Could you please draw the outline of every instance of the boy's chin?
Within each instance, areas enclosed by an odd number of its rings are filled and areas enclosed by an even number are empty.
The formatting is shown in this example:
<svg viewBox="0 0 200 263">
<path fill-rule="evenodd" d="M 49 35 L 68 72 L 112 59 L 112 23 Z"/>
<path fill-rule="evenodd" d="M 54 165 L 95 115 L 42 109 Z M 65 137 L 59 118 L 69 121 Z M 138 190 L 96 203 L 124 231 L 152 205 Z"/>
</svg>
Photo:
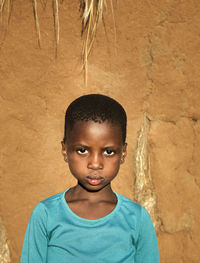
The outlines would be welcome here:
<svg viewBox="0 0 200 263">
<path fill-rule="evenodd" d="M 98 192 L 105 188 L 107 186 L 109 185 L 88 185 L 90 184 L 86 185 L 85 185 L 78 181 L 78 185 L 88 192 Z"/>
</svg>

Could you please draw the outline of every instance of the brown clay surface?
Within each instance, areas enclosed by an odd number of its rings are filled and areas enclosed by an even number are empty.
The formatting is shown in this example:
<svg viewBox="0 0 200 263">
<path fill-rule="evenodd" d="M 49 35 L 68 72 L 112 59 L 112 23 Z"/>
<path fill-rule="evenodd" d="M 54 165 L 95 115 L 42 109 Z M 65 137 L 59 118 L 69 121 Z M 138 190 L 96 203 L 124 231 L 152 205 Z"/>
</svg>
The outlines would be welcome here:
<svg viewBox="0 0 200 263">
<path fill-rule="evenodd" d="M 102 24 L 99 25 L 97 36 L 89 61 L 88 85 L 85 89 L 81 67 L 81 53 L 82 45 L 79 0 L 65 0 L 60 7 L 60 23 L 61 27 L 58 59 L 53 58 L 55 50 L 51 4 L 49 0 L 45 12 L 38 3 L 41 32 L 41 50 L 37 45 L 31 1 L 14 1 L 12 15 L 7 36 L 0 50 L 0 122 L 0 145 L 0 216 L 7 231 L 13 263 L 18 263 L 25 230 L 32 209 L 40 200 L 70 187 L 74 182 L 62 158 L 60 144 L 63 134 L 64 112 L 70 101 L 83 94 L 97 92 L 111 96 L 123 103 L 128 115 L 128 157 L 113 185 L 116 191 L 134 199 L 134 160 L 137 135 L 143 122 L 143 116 L 146 111 L 150 124 L 148 138 L 148 146 L 151 174 L 157 200 L 156 205 L 161 224 L 158 230 L 158 238 L 162 263 L 198 263 L 200 256 L 198 245 L 200 241 L 200 190 L 200 91 L 199 87 L 200 79 L 200 4 L 199 0 L 154 0 L 150 1 L 134 0 L 114 1 L 117 37 L 115 41 L 112 18 L 109 5 L 105 13 L 106 35 Z"/>
</svg>

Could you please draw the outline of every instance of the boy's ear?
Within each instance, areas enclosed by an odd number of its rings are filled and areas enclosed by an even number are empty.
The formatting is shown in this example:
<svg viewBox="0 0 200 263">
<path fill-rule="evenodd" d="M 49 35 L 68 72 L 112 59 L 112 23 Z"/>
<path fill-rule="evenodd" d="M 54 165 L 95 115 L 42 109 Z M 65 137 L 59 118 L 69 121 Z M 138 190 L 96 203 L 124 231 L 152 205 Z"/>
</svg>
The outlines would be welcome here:
<svg viewBox="0 0 200 263">
<path fill-rule="evenodd" d="M 121 160 L 120 162 L 121 164 L 124 163 L 125 159 L 127 155 L 127 144 L 126 142 L 123 146 Z"/>
<path fill-rule="evenodd" d="M 61 141 L 61 144 L 62 148 L 61 152 L 64 157 L 64 161 L 68 162 L 67 155 L 66 145 L 65 145 L 64 141 Z"/>
</svg>

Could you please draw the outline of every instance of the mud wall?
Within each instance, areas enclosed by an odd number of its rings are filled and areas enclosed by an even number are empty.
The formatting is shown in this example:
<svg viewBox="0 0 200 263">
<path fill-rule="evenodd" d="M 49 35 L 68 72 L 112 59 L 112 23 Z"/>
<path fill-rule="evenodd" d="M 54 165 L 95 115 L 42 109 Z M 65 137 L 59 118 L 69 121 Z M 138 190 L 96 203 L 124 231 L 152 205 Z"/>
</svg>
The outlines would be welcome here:
<svg viewBox="0 0 200 263">
<path fill-rule="evenodd" d="M 0 233 L 0 240 L 5 245 L 7 258 L 0 262 L 8 262 L 11 254 L 12 263 L 18 263 L 26 226 L 33 208 L 40 200 L 64 190 L 74 184 L 74 180 L 70 175 L 61 155 L 61 141 L 63 136 L 64 112 L 69 102 L 82 94 L 98 92 L 114 97 L 124 105 L 128 115 L 128 156 L 112 186 L 116 191 L 140 202 L 149 208 L 157 230 L 161 259 L 161 263 L 197 263 L 200 256 L 197 247 L 200 241 L 200 213 L 200 179 L 200 90 L 199 86 L 200 76 L 200 2 L 196 0 L 155 0 L 151 1 L 133 0 L 113 1 L 115 14 L 117 38 L 115 39 L 112 16 L 108 5 L 104 15 L 106 31 L 101 23 L 98 28 L 96 40 L 89 61 L 87 89 L 84 85 L 83 73 L 81 67 L 81 52 L 82 46 L 79 1 L 64 0 L 60 7 L 60 44 L 56 60 L 51 1 L 47 1 L 46 11 L 38 3 L 41 32 L 41 49 L 37 44 L 31 1 L 14 1 L 9 27 L 5 39 L 1 37 L 0 62 L 0 119 L 1 123 L 0 130 L 0 206 L 1 228 L 5 231 Z M 5 24 L 0 31 L 5 32 Z M 6 251 L 9 245 L 10 252 Z"/>
</svg>

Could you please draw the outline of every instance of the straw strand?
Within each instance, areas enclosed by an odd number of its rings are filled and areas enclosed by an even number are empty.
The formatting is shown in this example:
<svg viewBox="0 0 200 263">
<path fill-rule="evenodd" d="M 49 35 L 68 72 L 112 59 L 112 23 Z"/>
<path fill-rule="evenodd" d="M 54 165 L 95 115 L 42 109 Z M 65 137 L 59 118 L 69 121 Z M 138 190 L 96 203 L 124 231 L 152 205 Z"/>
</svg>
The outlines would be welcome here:
<svg viewBox="0 0 200 263">
<path fill-rule="evenodd" d="M 60 32 L 59 23 L 59 13 L 58 4 L 58 0 L 52 0 L 53 13 L 54 21 L 54 31 L 55 35 L 56 49 L 56 58 L 57 56 L 58 47 L 59 41 L 59 30 Z"/>
<path fill-rule="evenodd" d="M 82 58 L 83 56 L 83 68 L 85 72 L 85 83 L 87 86 L 88 61 L 88 58 L 94 43 L 95 38 L 97 29 L 97 24 L 98 26 L 99 19 L 102 19 L 103 12 L 103 8 L 106 3 L 106 0 L 83 0 L 83 4 L 82 27 L 82 32 L 85 33 L 85 37 L 83 47 Z"/>
<path fill-rule="evenodd" d="M 40 28 L 38 16 L 37 9 L 37 0 L 32 0 L 33 8 L 34 17 L 35 21 L 36 32 L 37 34 L 38 45 L 40 48 L 41 44 L 41 41 Z"/>
</svg>

